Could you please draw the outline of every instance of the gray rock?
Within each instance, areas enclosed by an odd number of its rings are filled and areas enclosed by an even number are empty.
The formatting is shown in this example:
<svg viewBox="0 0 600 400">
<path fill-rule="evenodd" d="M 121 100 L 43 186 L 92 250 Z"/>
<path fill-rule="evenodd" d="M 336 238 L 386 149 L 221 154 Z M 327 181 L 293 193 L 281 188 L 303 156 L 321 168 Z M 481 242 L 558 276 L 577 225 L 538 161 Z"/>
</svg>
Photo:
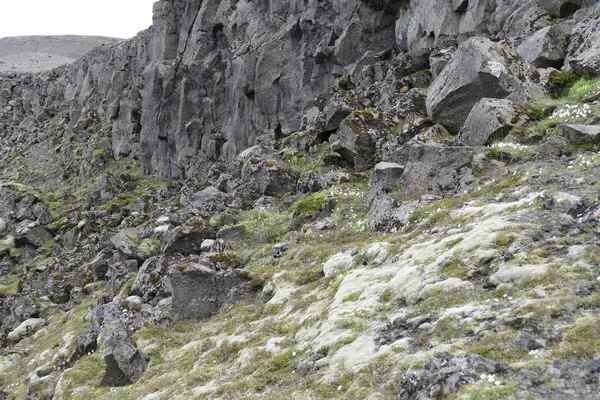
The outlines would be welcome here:
<svg viewBox="0 0 600 400">
<path fill-rule="evenodd" d="M 578 74 L 584 76 L 600 76 L 600 19 L 596 18 L 600 10 L 600 4 L 596 3 L 594 7 L 582 11 L 575 14 L 575 17 L 578 22 L 571 35 L 570 42 L 565 63 L 568 67 Z M 576 5 L 579 1 L 573 0 Z M 572 3 L 564 1 L 560 3 Z"/>
<path fill-rule="evenodd" d="M 450 133 L 457 134 L 474 106 L 481 98 L 505 98 L 523 87 L 524 83 L 520 78 L 525 78 L 531 73 L 531 69 L 526 65 L 518 55 L 508 48 L 484 38 L 471 38 L 461 44 L 450 62 L 434 81 L 428 93 L 427 102 L 427 111 L 433 121 L 446 127 Z"/>
<path fill-rule="evenodd" d="M 552 26 L 541 29 L 525 40 L 517 49 L 517 53 L 525 60 L 537 68 L 547 68 L 551 67 L 559 69 L 562 67 L 567 52 L 568 40 L 566 35 L 556 26 Z"/>
<path fill-rule="evenodd" d="M 422 371 L 406 373 L 401 379 L 399 396 L 399 400 L 412 400 L 430 398 L 445 398 L 456 392 L 465 384 L 473 384 L 479 380 L 481 374 L 500 374 L 505 372 L 508 368 L 492 360 L 487 359 L 477 354 L 452 356 L 449 352 L 435 354 L 424 367 Z"/>
<path fill-rule="evenodd" d="M 0 218 L 0 234 L 4 232 L 7 227 L 7 225 L 6 221 L 2 218 Z"/>
<path fill-rule="evenodd" d="M 460 12 L 465 11 L 468 5 L 468 0 L 452 0 L 452 5 L 453 11 L 458 12 Z"/>
<path fill-rule="evenodd" d="M 121 261 L 110 263 L 108 267 L 108 271 L 105 277 L 108 279 L 107 292 L 108 297 L 112 300 L 121 290 L 125 284 L 130 279 L 130 275 L 138 272 L 138 262 L 135 260 L 129 260 L 127 261 Z"/>
<path fill-rule="evenodd" d="M 332 147 L 334 151 L 340 154 L 352 167 L 358 171 L 363 171 L 373 166 L 375 162 L 376 143 L 379 136 L 378 127 L 370 121 L 365 121 L 354 116 L 350 116 L 343 120 L 337 133 L 331 136 L 330 141 L 334 143 Z"/>
<path fill-rule="evenodd" d="M 105 378 L 103 384 L 114 384 L 123 382 L 130 383 L 137 381 L 144 373 L 148 364 L 131 341 L 131 333 L 143 325 L 145 321 L 142 311 L 142 305 L 126 301 L 118 301 L 99 306 L 90 312 L 90 320 L 93 330 L 98 332 L 110 350 L 110 354 L 114 360 L 107 359 Z M 124 377 L 115 370 L 119 369 Z M 122 379 L 116 379 L 118 375 Z"/>
<path fill-rule="evenodd" d="M 191 198 L 191 205 L 194 207 L 201 208 L 213 213 L 220 212 L 224 211 L 226 207 L 226 194 L 214 187 L 210 186 L 194 194 Z"/>
<path fill-rule="evenodd" d="M 127 230 L 122 230 L 110 238 L 110 241 L 116 249 L 128 257 L 134 258 L 136 249 L 138 244 L 137 241 L 137 237 L 139 232 L 138 229 L 125 229 Z"/>
<path fill-rule="evenodd" d="M 55 392 L 59 377 L 59 373 L 55 373 L 43 376 L 36 379 L 32 379 L 29 384 L 27 390 L 27 394 L 23 398 L 23 400 L 50 400 L 55 399 Z"/>
<path fill-rule="evenodd" d="M 520 127 L 529 120 L 528 116 L 524 113 L 524 108 L 511 101 L 503 99 L 497 99 L 483 98 L 473 107 L 459 134 L 456 139 L 456 144 L 460 145 L 477 146 L 487 145 L 496 140 L 500 140 L 507 136 L 511 129 L 515 127 Z"/>
<path fill-rule="evenodd" d="M 226 241 L 226 242 L 237 241 L 241 241 L 245 239 L 246 233 L 246 227 L 243 225 L 238 225 L 236 226 L 223 228 L 217 232 L 217 237 Z"/>
<path fill-rule="evenodd" d="M 370 204 L 376 196 L 390 193 L 393 189 L 399 187 L 400 179 L 404 171 L 404 166 L 396 163 L 382 162 L 375 165 L 369 184 L 370 188 L 367 203 Z"/>
<path fill-rule="evenodd" d="M 583 0 L 545 0 L 538 2 L 540 6 L 554 16 L 559 17 L 564 17 L 569 14 L 571 14 L 578 10 L 584 6 L 590 5 L 593 3 L 591 1 Z"/>
<path fill-rule="evenodd" d="M 22 243 L 29 244 L 35 247 L 41 247 L 45 243 L 53 239 L 53 236 L 44 228 L 36 223 L 29 220 L 25 220 L 19 224 L 16 230 L 16 235 L 15 237 L 18 243 Z"/>
<path fill-rule="evenodd" d="M 7 339 L 12 342 L 16 343 L 27 337 L 31 335 L 40 329 L 45 325 L 45 320 L 41 318 L 30 318 L 21 323 L 20 325 L 9 333 L 8 332 Z"/>
<path fill-rule="evenodd" d="M 217 313 L 223 306 L 245 298 L 249 295 L 249 280 L 241 275 L 233 272 L 225 273 L 218 273 L 197 269 L 191 269 L 186 271 L 174 271 L 171 277 L 173 290 L 172 309 L 172 315 L 175 320 L 188 320 L 197 321 Z"/>
<path fill-rule="evenodd" d="M 403 202 L 397 199 L 387 195 L 381 195 L 375 197 L 369 206 L 367 221 L 367 230 L 373 232 L 395 232 L 403 227 L 407 222 L 409 217 L 412 213 L 422 202 L 418 200 L 414 201 L 407 201 Z"/>
<path fill-rule="evenodd" d="M 201 248 L 202 242 L 206 239 L 216 239 L 216 232 L 205 220 L 199 217 L 192 217 L 181 226 L 175 228 L 165 233 L 162 239 L 162 246 L 161 248 L 163 253 L 197 254 L 201 253 Z"/>
<path fill-rule="evenodd" d="M 594 144 L 600 144 L 600 126 L 596 125 L 561 124 L 560 123 L 557 130 L 559 135 L 568 139 L 570 143 L 575 145 Z"/>
<path fill-rule="evenodd" d="M 162 256 L 152 257 L 145 261 L 140 268 L 135 280 L 130 291 L 130 295 L 136 295 L 142 298 L 143 302 L 155 305 L 161 300 L 171 296 L 172 290 L 170 279 L 170 275 L 171 269 L 183 264 L 179 258 L 168 255 L 160 255 Z"/>
<path fill-rule="evenodd" d="M 462 180 L 470 175 L 473 152 L 469 147 L 447 147 L 435 142 L 422 143 L 413 140 L 406 145 L 408 149 L 408 160 L 400 181 L 400 185 L 406 198 L 420 198 L 424 195 L 429 194 L 440 196 L 455 194 L 459 188 Z"/>
<path fill-rule="evenodd" d="M 271 248 L 271 253 L 274 258 L 279 258 L 283 257 L 284 253 L 290 248 L 291 244 L 292 243 L 279 243 L 275 245 Z"/>
<path fill-rule="evenodd" d="M 262 196 L 282 197 L 288 195 L 295 190 L 298 179 L 298 174 L 277 161 L 261 159 L 254 159 L 249 162 L 245 163 L 242 169 L 242 186 L 238 191 L 240 195 L 248 194 L 255 198 Z M 252 196 L 252 193 L 257 193 L 259 196 Z"/>
</svg>

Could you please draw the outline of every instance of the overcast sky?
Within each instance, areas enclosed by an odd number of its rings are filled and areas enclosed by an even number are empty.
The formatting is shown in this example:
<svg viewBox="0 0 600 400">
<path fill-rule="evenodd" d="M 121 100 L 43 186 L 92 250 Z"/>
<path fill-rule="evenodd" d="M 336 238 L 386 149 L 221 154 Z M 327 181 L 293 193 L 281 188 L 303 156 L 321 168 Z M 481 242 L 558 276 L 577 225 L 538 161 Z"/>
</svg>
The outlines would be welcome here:
<svg viewBox="0 0 600 400">
<path fill-rule="evenodd" d="M 0 37 L 30 35 L 62 35 L 66 34 L 81 35 L 93 35 L 123 38 L 129 38 L 151 25 L 152 21 L 152 4 L 157 0 L 0 0 Z"/>
</svg>

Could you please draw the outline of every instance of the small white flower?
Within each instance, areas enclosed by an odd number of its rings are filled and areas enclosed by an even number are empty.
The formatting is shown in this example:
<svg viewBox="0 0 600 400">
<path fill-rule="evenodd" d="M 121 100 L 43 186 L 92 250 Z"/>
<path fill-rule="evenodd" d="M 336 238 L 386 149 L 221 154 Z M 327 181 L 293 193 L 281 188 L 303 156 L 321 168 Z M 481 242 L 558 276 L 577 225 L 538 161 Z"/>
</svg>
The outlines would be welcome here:
<svg viewBox="0 0 600 400">
<path fill-rule="evenodd" d="M 501 382 L 496 380 L 495 383 L 496 387 L 497 386 L 501 385 Z"/>
<path fill-rule="evenodd" d="M 337 389 L 339 391 L 343 390 L 342 389 L 342 385 L 339 385 Z"/>
<path fill-rule="evenodd" d="M 486 374 L 481 374 L 480 377 L 481 380 L 485 380 L 487 376 Z"/>
</svg>

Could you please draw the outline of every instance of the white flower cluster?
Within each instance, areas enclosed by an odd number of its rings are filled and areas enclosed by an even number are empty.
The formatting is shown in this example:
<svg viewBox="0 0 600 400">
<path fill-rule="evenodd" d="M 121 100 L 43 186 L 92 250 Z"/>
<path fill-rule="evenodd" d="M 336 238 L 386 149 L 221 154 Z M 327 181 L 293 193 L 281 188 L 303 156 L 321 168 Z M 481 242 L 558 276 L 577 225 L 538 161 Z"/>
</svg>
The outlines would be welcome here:
<svg viewBox="0 0 600 400">
<path fill-rule="evenodd" d="M 366 191 L 361 189 L 357 187 L 349 186 L 343 186 L 341 187 L 336 187 L 332 190 L 331 194 L 334 196 L 353 197 L 365 196 Z"/>
<path fill-rule="evenodd" d="M 502 383 L 501 381 L 497 380 L 493 374 L 485 375 L 487 374 L 481 374 L 480 377 L 481 380 L 487 380 L 488 382 L 493 383 L 497 386 L 501 385 Z"/>
<path fill-rule="evenodd" d="M 569 162 L 569 166 L 566 168 L 571 169 L 575 168 L 580 169 L 586 169 L 595 167 L 600 165 L 600 154 L 596 154 L 588 155 L 579 154 L 576 159 Z"/>
<path fill-rule="evenodd" d="M 528 146 L 523 145 L 521 144 L 509 142 L 497 142 L 499 143 L 494 143 L 489 147 L 505 149 L 509 150 L 524 151 L 528 150 Z"/>
<path fill-rule="evenodd" d="M 554 111 L 550 118 L 551 119 L 558 119 L 563 120 L 566 122 L 570 122 L 575 120 L 584 119 L 588 117 L 592 114 L 592 108 L 587 104 L 582 105 L 574 104 L 566 104 L 566 105 Z"/>
</svg>

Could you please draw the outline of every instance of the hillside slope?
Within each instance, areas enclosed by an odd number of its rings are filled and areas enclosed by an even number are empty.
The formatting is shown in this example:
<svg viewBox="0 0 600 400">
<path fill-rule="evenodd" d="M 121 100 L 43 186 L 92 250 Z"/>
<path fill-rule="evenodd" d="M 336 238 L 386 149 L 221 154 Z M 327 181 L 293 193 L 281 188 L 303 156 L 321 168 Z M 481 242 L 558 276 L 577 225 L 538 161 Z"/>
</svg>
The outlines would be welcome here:
<svg viewBox="0 0 600 400">
<path fill-rule="evenodd" d="M 366 1 L 232 1 L 162 0 L 155 4 L 154 26 L 133 39 L 96 48 L 70 65 L 39 74 L 0 73 L 0 399 L 596 399 L 600 381 L 600 3 L 592 1 Z"/>
</svg>

